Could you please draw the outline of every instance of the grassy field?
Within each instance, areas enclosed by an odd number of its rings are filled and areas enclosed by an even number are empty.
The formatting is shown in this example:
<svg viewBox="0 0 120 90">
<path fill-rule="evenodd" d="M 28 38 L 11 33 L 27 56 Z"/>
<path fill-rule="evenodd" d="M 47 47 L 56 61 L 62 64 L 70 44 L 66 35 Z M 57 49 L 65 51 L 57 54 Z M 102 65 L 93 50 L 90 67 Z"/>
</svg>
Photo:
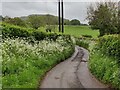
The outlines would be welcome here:
<svg viewBox="0 0 120 90">
<path fill-rule="evenodd" d="M 81 36 L 82 35 L 90 35 L 94 38 L 95 38 L 99 35 L 99 31 L 97 30 L 93 30 L 88 26 L 65 26 L 65 34 L 73 35 L 77 37 Z"/>
<path fill-rule="evenodd" d="M 93 38 L 97 38 L 97 36 L 99 35 L 99 31 L 98 30 L 93 30 L 90 28 L 90 26 L 65 26 L 65 28 L 64 28 L 64 34 L 73 35 L 73 36 L 80 37 L 81 35 L 91 35 Z M 40 28 L 40 30 L 45 32 L 45 28 L 42 27 L 42 28 Z M 57 33 L 60 33 L 58 32 L 58 29 L 56 29 L 56 31 Z M 56 27 L 57 28 L 57 27 Z"/>
</svg>

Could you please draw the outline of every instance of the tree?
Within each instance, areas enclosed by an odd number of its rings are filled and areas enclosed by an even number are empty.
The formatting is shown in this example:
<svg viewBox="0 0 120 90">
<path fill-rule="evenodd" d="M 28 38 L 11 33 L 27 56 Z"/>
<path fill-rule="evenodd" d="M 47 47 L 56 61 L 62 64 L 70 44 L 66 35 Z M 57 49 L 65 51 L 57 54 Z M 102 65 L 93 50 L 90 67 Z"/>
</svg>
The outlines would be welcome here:
<svg viewBox="0 0 120 90">
<path fill-rule="evenodd" d="M 44 22 L 41 17 L 40 19 L 40 16 L 36 15 L 30 15 L 29 17 L 28 15 L 28 20 L 27 21 L 30 26 L 35 29 L 38 29 L 39 27 L 44 25 Z"/>
<path fill-rule="evenodd" d="M 64 25 L 70 25 L 70 21 L 66 19 L 64 19 Z"/>
<path fill-rule="evenodd" d="M 26 27 L 26 23 L 21 19 L 19 17 L 11 18 L 7 16 L 4 18 L 4 22 L 15 25 Z"/>
<path fill-rule="evenodd" d="M 70 25 L 80 25 L 80 21 L 76 19 L 74 19 L 70 21 Z"/>
<path fill-rule="evenodd" d="M 0 15 L 0 21 L 4 20 L 3 19 L 2 15 Z"/>
<path fill-rule="evenodd" d="M 118 7 L 118 32 L 120 35 L 120 2 L 119 0 Z"/>
<path fill-rule="evenodd" d="M 21 19 L 18 17 L 16 17 L 12 19 L 12 24 L 20 26 L 26 27 L 26 23 Z"/>
<path fill-rule="evenodd" d="M 99 29 L 100 33 L 100 36 L 102 36 L 106 34 L 113 34 L 118 33 L 118 27 L 117 29 L 118 23 L 118 10 L 117 3 L 113 2 L 100 2 L 102 3 L 98 3 L 97 2 L 96 7 L 92 7 L 94 6 L 90 5 L 87 12 L 88 16 L 87 18 L 89 21 L 89 23 L 93 29 Z"/>
</svg>

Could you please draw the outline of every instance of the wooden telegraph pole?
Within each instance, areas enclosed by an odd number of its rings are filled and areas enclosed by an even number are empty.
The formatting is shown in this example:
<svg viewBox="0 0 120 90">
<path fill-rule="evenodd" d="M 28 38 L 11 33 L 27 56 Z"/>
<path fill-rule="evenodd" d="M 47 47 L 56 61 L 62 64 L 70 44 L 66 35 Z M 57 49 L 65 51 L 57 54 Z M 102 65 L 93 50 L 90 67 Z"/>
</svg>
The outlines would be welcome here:
<svg viewBox="0 0 120 90">
<path fill-rule="evenodd" d="M 61 32 L 61 28 L 60 15 L 60 9 L 61 11 L 60 6 L 60 0 L 58 2 L 58 18 L 59 28 L 59 32 Z"/>
<path fill-rule="evenodd" d="M 58 16 L 59 28 L 59 32 L 61 32 L 61 12 L 62 14 L 62 33 L 64 33 L 64 10 L 63 12 L 64 9 L 63 4 L 63 0 L 60 1 L 60 0 L 58 2 Z"/>
<path fill-rule="evenodd" d="M 64 9 L 63 4 L 63 0 L 61 1 L 62 13 L 62 33 L 64 33 L 64 10 L 63 7 Z"/>
</svg>

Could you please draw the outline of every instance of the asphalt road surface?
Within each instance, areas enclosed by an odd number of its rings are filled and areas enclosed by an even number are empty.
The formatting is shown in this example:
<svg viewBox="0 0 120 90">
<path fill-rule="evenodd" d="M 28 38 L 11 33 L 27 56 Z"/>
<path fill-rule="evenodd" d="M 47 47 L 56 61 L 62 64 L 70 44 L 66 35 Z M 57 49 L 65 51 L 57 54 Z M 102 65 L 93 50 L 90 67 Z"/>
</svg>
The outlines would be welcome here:
<svg viewBox="0 0 120 90">
<path fill-rule="evenodd" d="M 92 88 L 104 88 L 108 89 L 106 88 L 108 87 L 98 81 L 94 76 L 90 73 L 88 68 L 87 65 L 89 58 L 89 52 L 85 49 L 81 47 L 76 46 L 75 49 L 75 51 L 71 58 L 68 59 L 63 62 L 62 62 L 53 68 L 53 69 L 49 71 L 43 80 L 40 86 L 40 88 L 85 88 L 83 89 Z"/>
</svg>

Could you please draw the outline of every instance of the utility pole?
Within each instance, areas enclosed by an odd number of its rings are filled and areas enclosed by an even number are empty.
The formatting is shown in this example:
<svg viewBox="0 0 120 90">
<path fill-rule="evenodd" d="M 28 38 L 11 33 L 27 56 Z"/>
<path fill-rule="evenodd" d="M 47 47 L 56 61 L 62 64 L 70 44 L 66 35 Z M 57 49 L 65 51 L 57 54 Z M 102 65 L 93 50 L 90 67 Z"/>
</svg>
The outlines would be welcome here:
<svg viewBox="0 0 120 90">
<path fill-rule="evenodd" d="M 61 32 L 61 28 L 60 15 L 61 10 L 60 7 L 60 0 L 58 2 L 58 16 L 59 28 L 59 32 Z"/>
<path fill-rule="evenodd" d="M 62 13 L 62 33 L 64 33 L 64 11 L 63 0 L 61 1 Z"/>
<path fill-rule="evenodd" d="M 63 12 L 64 9 L 63 4 L 63 0 L 59 1 L 61 0 L 58 0 L 58 18 L 59 28 L 59 32 L 61 32 L 61 12 L 62 14 L 62 33 L 64 33 L 64 10 Z"/>
</svg>

